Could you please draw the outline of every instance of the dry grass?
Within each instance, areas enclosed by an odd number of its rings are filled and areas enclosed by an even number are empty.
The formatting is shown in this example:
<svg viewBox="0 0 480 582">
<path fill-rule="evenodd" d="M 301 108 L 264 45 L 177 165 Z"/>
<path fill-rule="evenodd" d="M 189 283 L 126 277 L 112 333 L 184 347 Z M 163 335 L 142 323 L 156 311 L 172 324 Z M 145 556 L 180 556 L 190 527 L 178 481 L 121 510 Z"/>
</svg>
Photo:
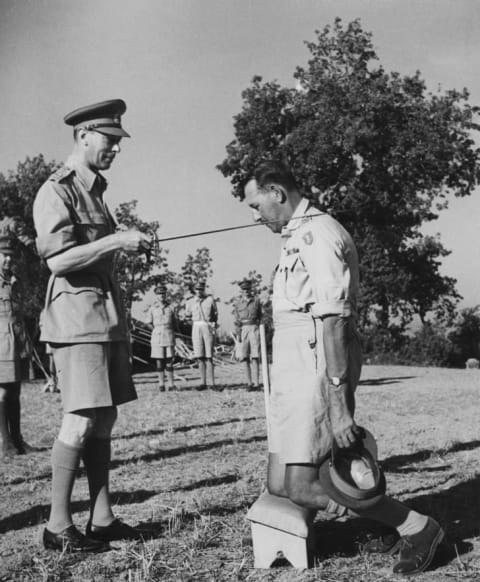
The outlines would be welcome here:
<svg viewBox="0 0 480 582">
<path fill-rule="evenodd" d="M 62 416 L 58 394 L 43 394 L 40 384 L 30 383 L 22 391 L 25 439 L 40 450 L 0 466 L 2 492 L 0 506 L 0 581 L 122 581 L 127 582 L 186 581 L 274 581 L 377 582 L 397 579 L 391 573 L 392 558 L 366 556 L 360 549 L 367 536 L 378 533 L 378 526 L 358 520 L 339 521 L 319 520 L 314 527 L 318 542 L 314 568 L 302 572 L 287 568 L 255 571 L 248 524 L 244 515 L 262 489 L 266 463 L 263 394 L 246 392 L 240 367 L 234 366 L 219 370 L 220 380 L 227 387 L 222 393 L 198 392 L 192 389 L 195 379 L 190 371 L 176 392 L 159 394 L 150 375 L 137 376 L 139 401 L 121 408 L 114 439 L 111 484 L 117 514 L 131 524 L 141 524 L 152 532 L 152 538 L 142 543 L 118 542 L 112 551 L 99 555 L 70 556 L 44 551 L 39 542 L 49 508 L 50 449 Z M 479 418 L 480 372 L 476 370 L 451 370 L 423 368 L 365 366 L 358 394 L 357 421 L 371 429 L 379 443 L 379 454 L 387 474 L 389 491 L 418 510 L 433 515 L 447 527 L 448 539 L 435 563 L 435 569 L 416 577 L 420 581 L 480 580 L 480 427 Z M 83 528 L 88 518 L 88 490 L 84 473 L 76 482 L 73 500 L 76 523 Z"/>
</svg>

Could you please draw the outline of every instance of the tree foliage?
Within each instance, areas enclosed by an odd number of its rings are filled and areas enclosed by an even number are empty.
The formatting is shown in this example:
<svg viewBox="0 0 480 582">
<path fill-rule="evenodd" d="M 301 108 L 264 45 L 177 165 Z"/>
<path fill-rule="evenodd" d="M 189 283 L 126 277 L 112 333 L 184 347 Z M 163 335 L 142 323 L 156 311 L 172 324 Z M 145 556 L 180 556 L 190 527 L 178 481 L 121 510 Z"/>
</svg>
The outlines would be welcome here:
<svg viewBox="0 0 480 582">
<path fill-rule="evenodd" d="M 39 258 L 35 248 L 35 233 L 32 210 L 33 204 L 37 191 L 50 174 L 58 168 L 56 161 L 46 162 L 42 154 L 32 158 L 28 157 L 23 162 L 19 162 L 15 171 L 9 171 L 7 175 L 0 174 L 0 219 L 10 218 L 15 225 L 13 230 L 17 236 L 17 242 L 14 253 L 13 269 L 21 284 L 23 299 L 23 311 L 28 330 L 32 337 L 37 335 L 39 316 L 44 304 L 46 287 L 49 275 L 49 271 L 44 261 Z"/>
<path fill-rule="evenodd" d="M 428 92 L 419 72 L 409 77 L 386 71 L 377 61 L 370 33 L 364 31 L 357 19 L 345 26 L 338 18 L 333 25 L 316 32 L 316 41 L 305 43 L 311 55 L 306 66 L 297 68 L 294 74 L 297 84 L 295 88 L 282 87 L 278 82 L 265 82 L 255 75 L 250 86 L 244 90 L 242 110 L 234 118 L 235 139 L 226 147 L 227 156 L 218 168 L 232 183 L 234 195 L 242 200 L 245 181 L 260 160 L 270 158 L 283 159 L 293 171 L 306 195 L 341 221 L 352 234 L 359 250 L 361 271 L 360 313 L 363 324 L 374 323 L 386 329 L 394 325 L 405 328 L 416 312 L 423 320 L 432 309 L 442 315 L 451 315 L 459 298 L 454 279 L 439 274 L 440 259 L 449 253 L 437 237 L 423 237 L 421 225 L 435 219 L 448 204 L 448 195 L 465 196 L 472 192 L 478 177 L 479 150 L 474 147 L 472 131 L 480 128 L 473 120 L 478 108 L 468 104 L 468 90 Z"/>
<path fill-rule="evenodd" d="M 151 288 L 164 279 L 167 269 L 166 251 L 155 244 L 151 252 L 147 255 L 135 255 L 123 252 L 118 253 L 116 265 L 119 282 L 122 289 L 126 308 L 130 312 L 133 302 L 137 301 Z M 160 224 L 156 221 L 144 221 L 136 214 L 137 200 L 121 203 L 114 211 L 116 219 L 122 229 L 135 229 L 151 237 L 153 241 L 157 240 L 157 232 Z"/>
</svg>

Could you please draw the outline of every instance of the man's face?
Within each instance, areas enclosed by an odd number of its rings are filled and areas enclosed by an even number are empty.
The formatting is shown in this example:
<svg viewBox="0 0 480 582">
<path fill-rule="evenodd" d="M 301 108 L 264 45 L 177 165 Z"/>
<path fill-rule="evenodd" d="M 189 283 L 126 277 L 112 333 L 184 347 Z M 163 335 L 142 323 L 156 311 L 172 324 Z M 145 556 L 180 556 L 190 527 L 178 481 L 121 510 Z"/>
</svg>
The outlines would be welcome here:
<svg viewBox="0 0 480 582">
<path fill-rule="evenodd" d="M 0 270 L 1 274 L 6 276 L 7 275 L 11 274 L 12 259 L 12 255 L 9 253 L 4 253 L 0 252 Z"/>
<path fill-rule="evenodd" d="M 86 159 L 88 166 L 93 170 L 105 170 L 109 169 L 115 157 L 120 151 L 120 145 L 121 137 L 101 134 L 101 133 L 94 131 L 89 131 L 86 137 L 87 148 Z"/>
<path fill-rule="evenodd" d="M 279 199 L 279 194 L 273 189 L 264 190 L 259 188 L 256 180 L 250 180 L 245 187 L 245 200 L 252 211 L 253 221 L 258 222 L 265 223 L 274 233 L 280 233 L 283 227 L 288 223 L 288 219 L 284 217 L 285 211 L 284 205 Z"/>
</svg>

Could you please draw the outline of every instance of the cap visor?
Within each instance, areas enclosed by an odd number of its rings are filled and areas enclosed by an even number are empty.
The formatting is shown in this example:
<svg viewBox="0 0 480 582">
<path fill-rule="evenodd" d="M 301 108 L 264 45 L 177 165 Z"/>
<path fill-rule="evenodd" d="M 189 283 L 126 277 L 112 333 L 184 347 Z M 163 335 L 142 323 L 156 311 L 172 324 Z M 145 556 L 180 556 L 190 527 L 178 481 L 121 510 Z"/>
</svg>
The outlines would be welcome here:
<svg viewBox="0 0 480 582">
<path fill-rule="evenodd" d="M 123 128 L 117 127 L 106 127 L 104 128 L 95 128 L 94 131 L 105 135 L 109 135 L 119 137 L 131 137 Z"/>
</svg>

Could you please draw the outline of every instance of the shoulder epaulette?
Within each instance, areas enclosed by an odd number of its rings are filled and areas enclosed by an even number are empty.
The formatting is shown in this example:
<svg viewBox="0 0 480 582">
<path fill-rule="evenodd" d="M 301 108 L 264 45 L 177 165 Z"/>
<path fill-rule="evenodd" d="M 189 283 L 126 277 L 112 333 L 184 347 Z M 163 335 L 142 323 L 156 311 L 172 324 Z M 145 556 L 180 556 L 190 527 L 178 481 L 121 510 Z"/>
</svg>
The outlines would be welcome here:
<svg viewBox="0 0 480 582">
<path fill-rule="evenodd" d="M 71 168 L 65 165 L 63 165 L 49 177 L 49 180 L 57 182 L 59 182 L 63 179 L 70 175 L 74 170 Z"/>
</svg>

